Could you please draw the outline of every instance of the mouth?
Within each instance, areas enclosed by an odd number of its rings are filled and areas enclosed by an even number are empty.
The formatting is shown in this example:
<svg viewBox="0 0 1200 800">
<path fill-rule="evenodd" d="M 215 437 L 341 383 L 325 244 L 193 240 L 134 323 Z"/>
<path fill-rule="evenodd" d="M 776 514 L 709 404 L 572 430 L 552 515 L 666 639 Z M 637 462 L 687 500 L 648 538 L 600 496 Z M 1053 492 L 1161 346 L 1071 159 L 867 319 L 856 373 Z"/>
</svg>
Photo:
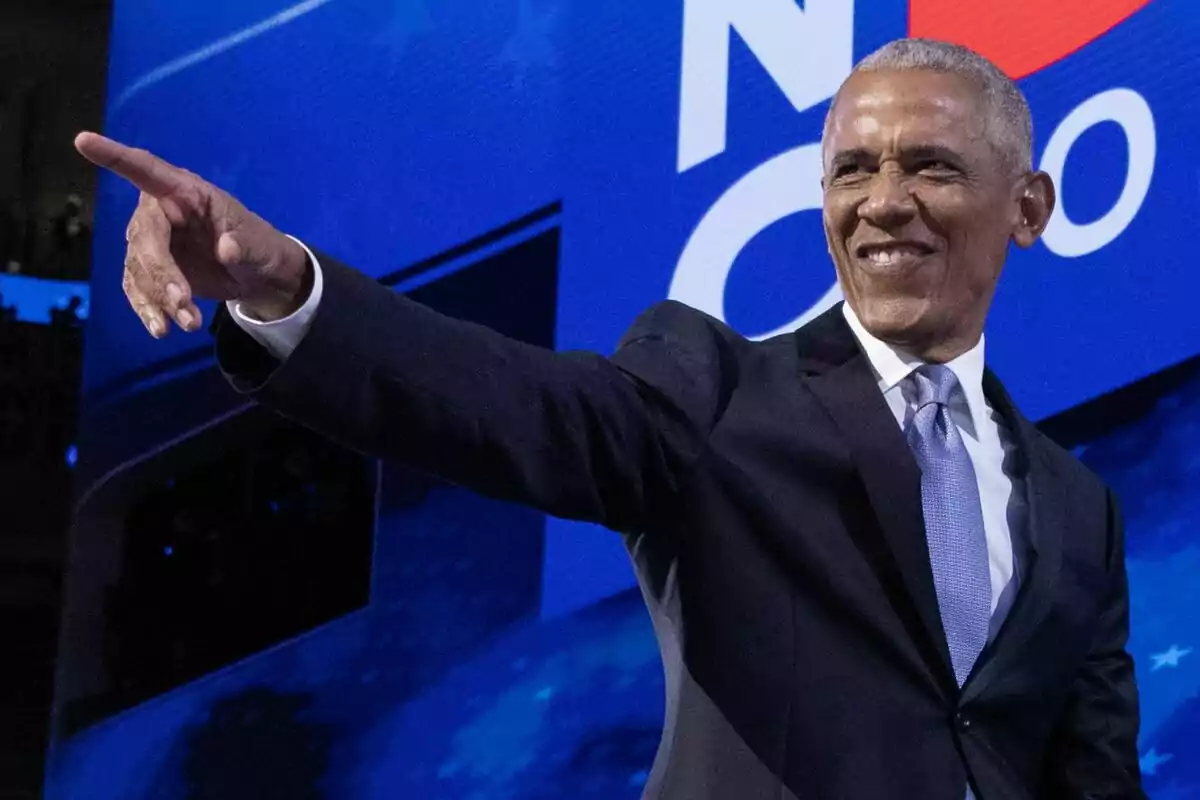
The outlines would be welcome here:
<svg viewBox="0 0 1200 800">
<path fill-rule="evenodd" d="M 889 242 L 862 244 L 856 247 L 854 251 L 858 258 L 874 267 L 882 269 L 898 269 L 913 265 L 925 257 L 934 253 L 934 248 L 924 243 L 911 241 L 893 241 Z"/>
</svg>

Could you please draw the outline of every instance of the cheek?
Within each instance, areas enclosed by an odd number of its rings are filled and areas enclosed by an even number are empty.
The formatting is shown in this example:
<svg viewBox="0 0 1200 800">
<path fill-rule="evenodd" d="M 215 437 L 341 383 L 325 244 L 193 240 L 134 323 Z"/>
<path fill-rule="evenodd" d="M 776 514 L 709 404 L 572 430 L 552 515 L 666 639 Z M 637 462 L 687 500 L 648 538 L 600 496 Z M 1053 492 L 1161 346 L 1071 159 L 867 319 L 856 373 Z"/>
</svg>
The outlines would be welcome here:
<svg viewBox="0 0 1200 800">
<path fill-rule="evenodd" d="M 822 214 L 822 222 L 829 252 L 836 258 L 844 258 L 847 248 L 847 241 L 853 234 L 857 225 L 857 217 L 855 203 L 827 196 L 824 202 Z"/>
<path fill-rule="evenodd" d="M 822 215 L 827 229 L 838 231 L 843 230 L 847 224 L 853 224 L 857 218 L 856 211 L 858 203 L 857 199 L 847 195 L 845 188 L 824 192 L 822 206 Z"/>
<path fill-rule="evenodd" d="M 925 193 L 919 197 L 925 224 L 931 232 L 943 239 L 951 252 L 994 250 L 998 237 L 1001 241 L 1007 237 L 1004 233 L 1006 209 L 998 208 L 995 203 L 985 202 L 974 194 L 962 187 L 944 187 Z"/>
<path fill-rule="evenodd" d="M 829 253 L 836 259 L 845 248 L 845 238 L 839 228 L 836 215 L 832 212 L 827 204 L 822 211 L 822 227 Z"/>
<path fill-rule="evenodd" d="M 977 298 L 988 295 L 993 291 L 1001 272 L 1007 251 L 1008 238 L 1005 231 L 996 227 L 965 226 L 951 233 L 948 242 L 948 257 L 946 281 L 958 297 Z"/>
</svg>

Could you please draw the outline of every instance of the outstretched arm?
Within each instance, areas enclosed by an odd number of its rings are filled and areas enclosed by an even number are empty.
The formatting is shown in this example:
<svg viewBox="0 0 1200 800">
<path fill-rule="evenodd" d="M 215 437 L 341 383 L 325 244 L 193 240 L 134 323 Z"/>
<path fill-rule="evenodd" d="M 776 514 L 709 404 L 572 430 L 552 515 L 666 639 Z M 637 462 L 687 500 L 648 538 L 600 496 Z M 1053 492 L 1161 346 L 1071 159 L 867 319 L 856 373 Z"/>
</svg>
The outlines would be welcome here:
<svg viewBox="0 0 1200 800">
<path fill-rule="evenodd" d="M 557 353 L 514 341 L 485 328 L 448 318 L 399 295 L 322 255 L 323 294 L 301 342 L 280 362 L 221 311 L 215 323 L 219 361 L 236 387 L 285 414 L 361 450 L 400 461 L 487 494 L 535 506 L 556 515 L 589 520 L 620 529 L 646 528 L 675 494 L 721 412 L 736 379 L 735 354 L 740 340 L 719 322 L 676 303 L 662 303 L 640 318 L 611 359 L 584 353 Z M 129 301 L 154 337 L 166 335 L 170 319 L 187 332 L 201 327 L 193 296 L 235 302 L 254 319 L 278 320 L 301 308 L 314 282 L 314 268 L 303 248 L 209 182 L 154 156 L 93 134 L 80 134 L 76 146 L 88 159 L 125 177 L 142 191 L 129 227 L 124 285 Z"/>
<path fill-rule="evenodd" d="M 357 449 L 399 461 L 492 496 L 529 504 L 558 516 L 590 520 L 621 530 L 645 526 L 659 505 L 673 496 L 720 410 L 723 384 L 732 379 L 723 358 L 721 326 L 701 314 L 676 303 L 659 304 L 636 321 L 611 360 L 592 353 L 558 353 L 510 339 L 484 327 L 443 316 L 322 255 L 323 295 L 311 327 L 286 361 L 276 361 L 223 312 L 216 326 L 219 361 L 234 385 L 272 408 Z"/>
</svg>

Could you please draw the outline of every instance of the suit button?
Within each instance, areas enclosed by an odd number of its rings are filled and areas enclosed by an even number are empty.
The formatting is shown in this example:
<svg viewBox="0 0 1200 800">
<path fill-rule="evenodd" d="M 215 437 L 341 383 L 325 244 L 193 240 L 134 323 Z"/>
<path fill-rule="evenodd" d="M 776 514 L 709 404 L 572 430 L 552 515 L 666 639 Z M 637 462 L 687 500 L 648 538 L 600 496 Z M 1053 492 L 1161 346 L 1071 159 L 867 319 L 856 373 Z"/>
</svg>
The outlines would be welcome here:
<svg viewBox="0 0 1200 800">
<path fill-rule="evenodd" d="M 965 733 L 971 729 L 972 725 L 972 720 L 965 714 L 960 712 L 955 714 L 955 724 L 959 731 Z"/>
</svg>

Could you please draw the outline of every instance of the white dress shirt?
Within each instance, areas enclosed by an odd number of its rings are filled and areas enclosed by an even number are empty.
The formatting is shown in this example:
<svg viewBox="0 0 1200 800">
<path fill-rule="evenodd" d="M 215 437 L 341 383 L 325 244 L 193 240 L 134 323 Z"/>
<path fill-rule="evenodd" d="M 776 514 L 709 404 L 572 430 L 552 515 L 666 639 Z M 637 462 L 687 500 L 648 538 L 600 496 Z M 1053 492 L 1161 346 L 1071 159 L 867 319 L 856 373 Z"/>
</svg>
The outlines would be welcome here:
<svg viewBox="0 0 1200 800">
<path fill-rule="evenodd" d="M 1023 486 L 1005 471 L 1006 456 L 1016 448 L 1012 435 L 1003 419 L 992 407 L 983 393 L 984 343 L 982 338 L 976 346 L 946 365 L 954 372 L 962 388 L 950 405 L 951 416 L 961 433 L 977 477 L 989 557 L 992 594 L 991 638 L 995 636 L 1011 607 L 1019 582 L 1019 565 L 1013 527 L 1024 520 Z M 898 424 L 903 428 L 916 409 L 911 382 L 904 380 L 924 362 L 881 341 L 866 331 L 848 304 L 843 304 L 843 313 L 872 366 L 878 385 Z M 314 272 L 311 294 L 299 309 L 284 319 L 264 323 L 243 313 L 238 302 L 229 302 L 229 310 L 236 323 L 280 361 L 289 357 L 310 328 L 322 298 L 323 278 L 320 264 L 309 248 L 297 240 L 309 255 Z"/>
<path fill-rule="evenodd" d="M 226 304 L 232 317 L 239 326 L 272 355 L 282 361 L 289 357 L 310 328 L 323 294 L 323 276 L 319 262 L 310 249 L 295 237 L 289 237 L 298 243 L 308 254 L 314 273 L 310 295 L 299 309 L 283 319 L 268 322 L 255 319 L 242 311 L 240 302 L 231 301 Z"/>
<path fill-rule="evenodd" d="M 1025 518 L 1024 485 L 1005 470 L 1006 455 L 1011 466 L 1016 443 L 1008 425 L 987 399 L 983 391 L 984 341 L 982 337 L 975 347 L 946 364 L 955 374 L 962 389 L 951 397 L 951 416 L 961 434 L 976 475 L 988 548 L 992 596 L 992 618 L 989 638 L 994 638 L 1012 606 L 1019 584 L 1018 533 Z M 843 314 L 871 365 L 879 387 L 898 424 L 904 429 L 916 409 L 915 385 L 906 379 L 923 361 L 878 339 L 867 331 L 848 304 L 843 303 Z"/>
</svg>

